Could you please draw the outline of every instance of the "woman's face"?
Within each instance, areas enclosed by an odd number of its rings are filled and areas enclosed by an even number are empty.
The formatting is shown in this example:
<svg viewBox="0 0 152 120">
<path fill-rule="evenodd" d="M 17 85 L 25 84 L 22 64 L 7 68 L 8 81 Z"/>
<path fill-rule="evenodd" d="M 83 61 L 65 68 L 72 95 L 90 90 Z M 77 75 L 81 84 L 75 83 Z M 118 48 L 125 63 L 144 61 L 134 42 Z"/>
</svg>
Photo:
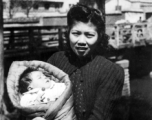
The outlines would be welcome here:
<svg viewBox="0 0 152 120">
<path fill-rule="evenodd" d="M 70 46 L 75 53 L 78 57 L 84 57 L 90 54 L 95 48 L 97 46 L 98 34 L 95 26 L 91 23 L 76 22 L 73 26 L 70 31 L 69 38 L 70 42 Z"/>
</svg>

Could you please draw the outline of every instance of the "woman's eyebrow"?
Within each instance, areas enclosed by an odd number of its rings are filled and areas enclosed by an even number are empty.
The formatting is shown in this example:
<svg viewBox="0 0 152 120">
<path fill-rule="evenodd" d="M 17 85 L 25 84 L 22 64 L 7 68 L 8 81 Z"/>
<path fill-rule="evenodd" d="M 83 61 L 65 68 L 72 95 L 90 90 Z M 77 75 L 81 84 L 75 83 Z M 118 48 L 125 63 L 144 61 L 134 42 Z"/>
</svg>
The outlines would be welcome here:
<svg viewBox="0 0 152 120">
<path fill-rule="evenodd" d="M 87 34 L 91 34 L 95 35 L 97 33 L 93 31 L 88 31 L 84 33 Z"/>
<path fill-rule="evenodd" d="M 83 32 L 76 30 L 70 32 L 75 33 L 81 34 Z"/>
<path fill-rule="evenodd" d="M 73 29 L 70 31 L 75 32 L 80 32 L 80 31 L 76 29 Z"/>
<path fill-rule="evenodd" d="M 86 31 L 86 33 L 97 33 L 94 31 Z"/>
</svg>

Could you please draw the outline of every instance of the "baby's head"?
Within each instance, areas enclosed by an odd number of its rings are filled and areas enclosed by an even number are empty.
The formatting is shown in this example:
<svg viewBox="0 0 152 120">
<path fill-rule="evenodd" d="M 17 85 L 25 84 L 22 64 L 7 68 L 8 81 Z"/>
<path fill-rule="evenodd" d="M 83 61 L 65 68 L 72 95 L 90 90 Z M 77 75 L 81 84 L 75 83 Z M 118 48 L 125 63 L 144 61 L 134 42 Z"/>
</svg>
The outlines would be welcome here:
<svg viewBox="0 0 152 120">
<path fill-rule="evenodd" d="M 36 88 L 49 88 L 51 86 L 51 82 L 50 77 L 45 75 L 42 71 L 35 70 L 30 68 L 26 69 L 21 75 L 19 81 L 19 91 L 21 94 L 28 91 L 33 89 Z"/>
</svg>

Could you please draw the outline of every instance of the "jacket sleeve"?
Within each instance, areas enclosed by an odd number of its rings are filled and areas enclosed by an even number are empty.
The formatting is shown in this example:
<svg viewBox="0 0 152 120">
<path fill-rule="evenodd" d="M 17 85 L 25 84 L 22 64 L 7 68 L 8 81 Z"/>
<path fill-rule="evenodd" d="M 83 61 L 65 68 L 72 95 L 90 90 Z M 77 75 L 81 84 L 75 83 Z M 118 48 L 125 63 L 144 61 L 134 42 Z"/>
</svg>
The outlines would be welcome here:
<svg viewBox="0 0 152 120">
<path fill-rule="evenodd" d="M 117 99 L 118 101 L 121 97 L 122 90 L 124 81 L 124 72 L 123 68 L 120 67 L 116 65 L 114 65 L 110 70 L 106 72 L 107 74 L 105 78 L 103 78 L 105 82 L 100 84 L 100 85 L 97 91 L 96 97 L 93 109 L 90 115 L 88 120 L 113 120 L 115 112 L 115 108 L 117 107 Z"/>
</svg>

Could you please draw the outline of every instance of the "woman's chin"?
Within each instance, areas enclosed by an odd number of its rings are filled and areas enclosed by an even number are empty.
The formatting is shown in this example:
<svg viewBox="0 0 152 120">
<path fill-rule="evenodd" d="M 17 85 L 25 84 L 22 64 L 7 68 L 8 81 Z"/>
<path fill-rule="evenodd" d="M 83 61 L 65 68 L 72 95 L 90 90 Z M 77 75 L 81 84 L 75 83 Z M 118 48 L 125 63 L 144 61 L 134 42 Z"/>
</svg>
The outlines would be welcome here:
<svg viewBox="0 0 152 120">
<path fill-rule="evenodd" d="M 77 52 L 77 56 L 80 58 L 84 58 L 88 56 L 89 56 L 89 54 L 85 52 L 84 53 L 82 52 L 78 53 Z"/>
<path fill-rule="evenodd" d="M 85 51 L 77 51 L 77 53 L 76 53 L 78 57 L 85 57 L 86 54 Z"/>
</svg>

